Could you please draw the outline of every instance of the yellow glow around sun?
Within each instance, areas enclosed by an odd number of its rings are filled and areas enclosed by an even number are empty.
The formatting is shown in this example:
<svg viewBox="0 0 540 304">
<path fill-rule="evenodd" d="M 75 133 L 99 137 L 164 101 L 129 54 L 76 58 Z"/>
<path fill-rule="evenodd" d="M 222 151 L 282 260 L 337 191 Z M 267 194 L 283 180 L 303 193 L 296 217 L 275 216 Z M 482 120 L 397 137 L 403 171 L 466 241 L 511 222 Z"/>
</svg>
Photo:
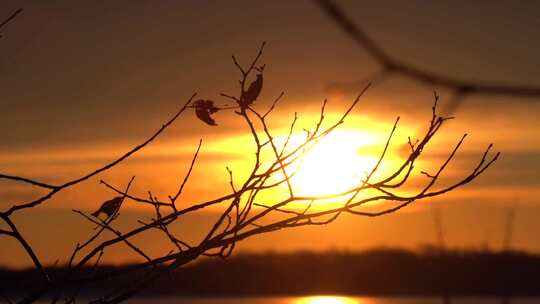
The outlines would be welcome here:
<svg viewBox="0 0 540 304">
<path fill-rule="evenodd" d="M 322 139 L 317 145 L 306 154 L 298 171 L 291 179 L 292 184 L 298 195 L 305 195 L 314 196 L 335 194 L 350 189 L 359 184 L 365 178 L 367 173 L 374 167 L 377 161 L 376 156 L 368 153 L 366 146 L 373 143 L 373 137 L 368 134 L 353 132 L 335 132 Z"/>
<path fill-rule="evenodd" d="M 294 304 L 359 304 L 359 302 L 347 297 L 331 296 L 314 296 L 312 297 L 308 297 L 302 298 L 295 302 Z"/>
</svg>

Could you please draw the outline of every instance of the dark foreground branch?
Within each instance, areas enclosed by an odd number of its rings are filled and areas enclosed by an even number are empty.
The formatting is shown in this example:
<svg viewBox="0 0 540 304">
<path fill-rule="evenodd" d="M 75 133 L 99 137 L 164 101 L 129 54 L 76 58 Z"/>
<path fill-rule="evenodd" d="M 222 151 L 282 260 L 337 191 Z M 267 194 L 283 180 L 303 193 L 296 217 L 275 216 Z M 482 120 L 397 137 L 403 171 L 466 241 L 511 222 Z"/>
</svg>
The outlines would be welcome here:
<svg viewBox="0 0 540 304">
<path fill-rule="evenodd" d="M 377 73 L 379 82 L 381 81 L 392 73 L 399 74 L 421 83 L 423 83 L 432 87 L 435 85 L 446 88 L 454 92 L 454 98 L 448 108 L 452 109 L 456 109 L 459 104 L 467 95 L 474 94 L 497 95 L 506 95 L 520 97 L 540 97 L 540 86 L 508 85 L 484 82 L 475 82 L 454 78 L 448 75 L 436 73 L 412 66 L 389 54 L 356 23 L 352 19 L 341 7 L 331 0 L 313 0 L 328 17 L 332 21 L 348 36 L 353 40 L 371 56 L 381 66 L 381 71 Z"/>
<path fill-rule="evenodd" d="M 425 170 L 415 171 L 414 167 L 431 140 L 450 118 L 437 115 L 437 94 L 425 134 L 414 143 L 409 140 L 410 153 L 394 171 L 379 175 L 387 156 L 400 118 L 395 121 L 382 148 L 375 166 L 353 186 L 344 191 L 327 195 L 303 196 L 296 195 L 295 186 L 291 179 L 302 168 L 303 160 L 323 139 L 345 123 L 352 114 L 369 86 L 365 87 L 336 120 L 332 122 L 325 120 L 326 101 L 322 104 L 318 121 L 298 137 L 299 141 L 293 140 L 298 115 L 295 115 L 286 135 L 278 137 L 270 127 L 269 115 L 279 104 L 282 95 L 272 101 L 269 109 L 257 110 L 265 65 L 261 63 L 263 44 L 252 61 L 244 68 L 233 56 L 233 62 L 241 73 L 237 95 L 225 94 L 227 99 L 236 101 L 239 106 L 217 107 L 208 100 L 198 100 L 195 107 L 188 107 L 193 97 L 166 123 L 151 137 L 116 160 L 84 176 L 58 186 L 51 185 L 22 177 L 10 177 L 9 179 L 40 188 L 50 188 L 51 192 L 38 200 L 14 206 L 1 214 L 12 230 L 0 230 L 0 234 L 16 238 L 27 251 L 44 278 L 45 283 L 28 293 L 19 303 L 33 303 L 53 293 L 58 300 L 62 294 L 67 295 L 66 302 L 74 302 L 80 288 L 106 280 L 129 277 L 138 270 L 146 275 L 121 289 L 105 290 L 94 297 L 95 303 L 118 303 L 138 293 L 160 277 L 202 256 L 226 258 L 232 254 L 238 242 L 257 235 L 300 226 L 327 225 L 338 219 L 341 214 L 374 217 L 396 212 L 417 201 L 445 194 L 469 183 L 485 171 L 499 157 L 490 155 L 491 144 L 470 173 L 459 180 L 436 189 L 435 185 L 462 146 L 464 137 L 459 140 L 435 173 L 429 174 Z M 167 201 L 161 201 L 149 190 L 147 198 L 128 191 L 132 178 L 124 191 L 102 180 L 103 185 L 119 196 L 107 201 L 91 216 L 82 211 L 74 211 L 97 226 L 97 232 L 91 232 L 89 240 L 77 244 L 69 260 L 68 274 L 50 279 L 30 246 L 19 233 L 9 216 L 16 211 L 28 210 L 51 198 L 55 194 L 115 166 L 150 143 L 187 108 L 195 110 L 197 116 L 208 125 L 210 114 L 220 111 L 234 111 L 234 117 L 241 121 L 254 144 L 254 159 L 239 180 L 227 166 L 230 189 L 219 197 L 206 201 L 197 201 L 177 203 L 192 175 L 201 147 L 200 140 L 184 176 Z M 173 225 L 187 215 L 205 211 L 211 208 L 220 212 L 215 220 L 209 223 L 208 231 L 193 243 L 182 240 L 184 229 Z M 139 261 L 132 266 L 103 273 L 86 273 L 82 270 L 98 263 L 106 251 L 115 249 L 123 243 L 132 250 L 126 252 Z M 131 228 L 122 232 L 110 224 L 121 220 L 119 210 L 124 200 L 153 207 L 155 215 L 150 219 L 138 219 Z M 170 247 L 151 256 L 144 252 L 152 245 L 135 246 L 133 238 L 145 236 L 156 230 L 170 242 Z M 415 192 L 407 191 L 408 181 L 415 174 L 427 176 L 428 180 L 424 187 Z M 362 209 L 371 202 L 387 202 L 374 211 Z M 275 199 L 268 193 L 281 193 L 285 198 Z M 112 232 L 110 238 L 101 241 L 104 231 Z M 334 204 L 324 207 L 321 203 L 333 200 Z M 102 212 L 108 216 L 105 220 L 98 218 Z M 214 178 L 210 172 L 206 178 Z"/>
</svg>

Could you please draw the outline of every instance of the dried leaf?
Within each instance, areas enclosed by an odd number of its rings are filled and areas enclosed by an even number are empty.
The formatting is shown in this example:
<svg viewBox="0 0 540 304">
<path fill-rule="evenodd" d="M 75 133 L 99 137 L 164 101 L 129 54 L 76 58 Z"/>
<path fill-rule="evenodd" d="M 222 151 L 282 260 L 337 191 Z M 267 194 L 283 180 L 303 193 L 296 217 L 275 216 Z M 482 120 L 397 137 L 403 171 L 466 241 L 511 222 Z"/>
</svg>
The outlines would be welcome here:
<svg viewBox="0 0 540 304">
<path fill-rule="evenodd" d="M 240 107 L 245 108 L 252 104 L 258 97 L 259 96 L 263 86 L 263 77 L 262 73 L 261 73 L 256 76 L 258 78 L 251 83 L 249 87 L 244 93 L 241 97 L 240 102 Z"/>
<path fill-rule="evenodd" d="M 102 204 L 98 210 L 91 214 L 94 215 L 92 216 L 98 217 L 100 213 L 104 213 L 109 217 L 113 215 L 120 207 L 123 200 L 123 196 L 119 196 L 109 200 L 108 200 L 103 203 Z"/>
<path fill-rule="evenodd" d="M 216 112 L 220 109 L 214 106 L 214 101 L 210 100 L 205 100 L 201 99 L 197 100 L 196 100 L 193 104 L 194 109 L 195 107 L 195 113 L 198 118 L 209 125 L 213 126 L 217 125 L 215 121 L 210 115 Z"/>
</svg>

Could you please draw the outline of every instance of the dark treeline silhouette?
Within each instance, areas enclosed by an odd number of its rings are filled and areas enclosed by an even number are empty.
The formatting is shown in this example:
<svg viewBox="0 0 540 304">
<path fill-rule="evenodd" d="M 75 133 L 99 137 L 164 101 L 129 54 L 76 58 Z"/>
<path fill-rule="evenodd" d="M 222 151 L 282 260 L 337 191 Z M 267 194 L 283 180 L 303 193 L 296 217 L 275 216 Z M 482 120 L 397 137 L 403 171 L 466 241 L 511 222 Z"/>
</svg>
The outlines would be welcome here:
<svg viewBox="0 0 540 304">
<path fill-rule="evenodd" d="M 149 295 L 232 296 L 265 295 L 289 295 L 330 293 L 371 295 L 432 296 L 443 294 L 458 296 L 503 296 L 500 291 L 504 290 L 505 296 L 540 296 L 540 256 L 520 252 L 462 251 L 444 251 L 428 249 L 417 252 L 395 249 L 376 249 L 362 252 L 327 252 L 265 253 L 239 254 L 228 259 L 206 258 L 170 273 L 157 281 L 144 294 Z M 4 294 L 22 293 L 41 278 L 35 270 L 16 270 L 2 269 L 0 273 L 0 291 Z M 106 279 L 90 285 L 84 283 L 84 290 L 79 290 L 80 294 L 90 295 L 99 290 L 100 294 L 108 290 L 112 293 L 118 289 L 124 288 L 148 275 L 148 271 L 139 271 L 128 278 L 118 279 Z M 102 266 L 84 269 L 79 278 L 119 270 L 130 266 Z M 60 267 L 48 269 L 51 276 L 60 276 L 68 270 Z"/>
</svg>

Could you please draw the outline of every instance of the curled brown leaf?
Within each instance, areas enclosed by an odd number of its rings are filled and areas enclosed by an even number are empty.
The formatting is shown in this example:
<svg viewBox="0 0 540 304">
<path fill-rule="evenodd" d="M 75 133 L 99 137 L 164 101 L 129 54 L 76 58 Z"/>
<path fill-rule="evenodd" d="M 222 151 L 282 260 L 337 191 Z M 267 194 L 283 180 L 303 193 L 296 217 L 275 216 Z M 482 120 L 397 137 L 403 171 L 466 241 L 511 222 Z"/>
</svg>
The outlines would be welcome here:
<svg viewBox="0 0 540 304">
<path fill-rule="evenodd" d="M 194 109 L 195 107 L 195 113 L 198 118 L 207 124 L 212 126 L 216 126 L 217 125 L 215 121 L 210 115 L 220 110 L 218 107 L 214 106 L 214 101 L 210 100 L 206 100 L 200 99 L 196 100 L 193 104 Z"/>
</svg>

